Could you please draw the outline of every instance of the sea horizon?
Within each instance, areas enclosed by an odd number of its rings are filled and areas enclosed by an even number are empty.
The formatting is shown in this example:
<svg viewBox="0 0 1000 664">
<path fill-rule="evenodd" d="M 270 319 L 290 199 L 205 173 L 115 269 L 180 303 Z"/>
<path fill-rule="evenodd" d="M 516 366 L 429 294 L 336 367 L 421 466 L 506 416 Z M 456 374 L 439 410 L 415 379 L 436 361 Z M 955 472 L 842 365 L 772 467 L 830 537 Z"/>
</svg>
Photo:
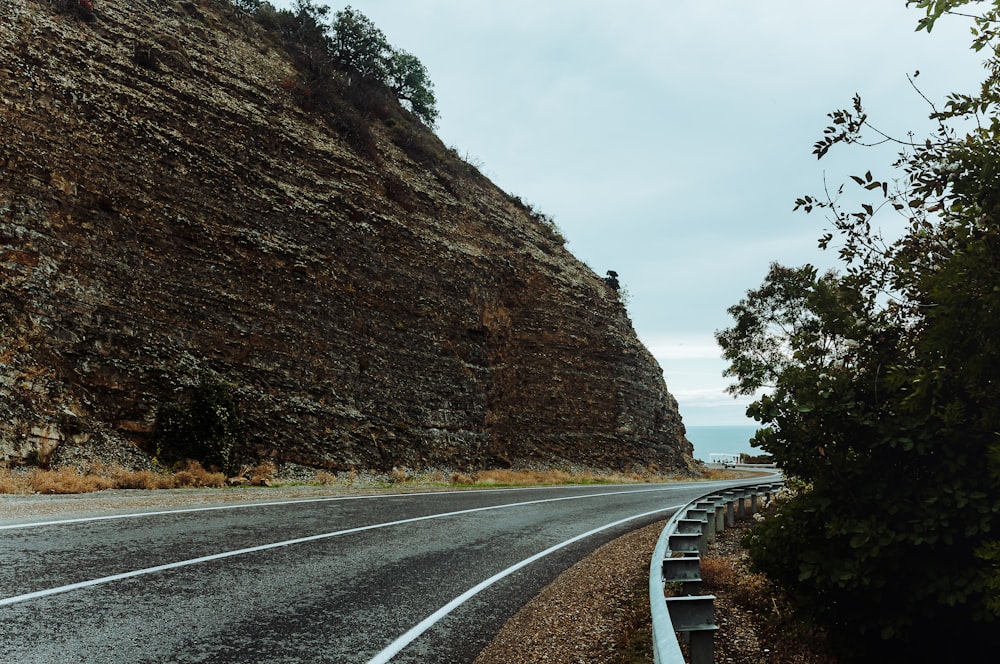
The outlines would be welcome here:
<svg viewBox="0 0 1000 664">
<path fill-rule="evenodd" d="M 759 448 L 750 447 L 750 440 L 758 429 L 758 425 L 732 425 L 686 426 L 686 437 L 694 446 L 693 458 L 708 462 L 710 454 L 719 453 L 759 455 L 766 453 Z"/>
</svg>

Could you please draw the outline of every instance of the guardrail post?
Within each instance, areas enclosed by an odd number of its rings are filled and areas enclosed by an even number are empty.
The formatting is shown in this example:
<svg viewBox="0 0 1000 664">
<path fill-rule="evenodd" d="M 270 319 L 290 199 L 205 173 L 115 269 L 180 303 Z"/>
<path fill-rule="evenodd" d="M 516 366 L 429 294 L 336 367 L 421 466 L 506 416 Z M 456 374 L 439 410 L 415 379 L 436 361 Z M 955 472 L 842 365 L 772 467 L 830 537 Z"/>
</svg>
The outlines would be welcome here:
<svg viewBox="0 0 1000 664">
<path fill-rule="evenodd" d="M 676 532 L 682 534 L 703 534 L 703 529 L 704 523 L 699 519 L 689 519 L 680 519 L 676 521 L 677 527 Z"/>
<path fill-rule="evenodd" d="M 736 507 L 736 514 L 735 516 L 736 520 L 743 521 L 747 517 L 746 504 L 746 498 L 747 492 L 744 490 L 738 492 Z"/>
<path fill-rule="evenodd" d="M 685 521 L 691 522 L 691 532 L 697 532 L 701 537 L 699 544 L 699 552 L 702 556 L 707 553 L 708 540 L 707 529 L 708 518 L 707 517 L 707 511 L 700 509 L 695 508 L 687 510 L 686 514 L 687 518 L 683 519 L 678 522 Z M 694 524 L 698 524 L 696 528 Z"/>
<path fill-rule="evenodd" d="M 776 489 L 780 488 L 780 485 L 773 484 L 769 484 L 766 488 L 765 495 L 765 506 L 769 505 L 772 501 L 773 495 Z"/>
<path fill-rule="evenodd" d="M 714 502 L 715 508 L 715 524 L 714 528 L 717 533 L 725 531 L 725 497 L 718 495 L 714 495 L 709 498 Z"/>
<path fill-rule="evenodd" d="M 663 579 L 664 583 L 681 583 L 683 594 L 688 595 L 697 594 L 701 588 L 700 561 L 699 557 L 686 556 L 674 558 L 665 558 L 662 563 Z"/>
<path fill-rule="evenodd" d="M 715 624 L 714 607 L 714 595 L 706 596 L 691 596 L 666 598 L 667 607 L 674 629 L 688 637 L 690 656 L 690 664 L 714 664 L 714 631 L 718 629 Z"/>
<path fill-rule="evenodd" d="M 732 527 L 735 523 L 735 507 L 736 493 L 732 491 L 728 491 L 724 494 L 727 500 L 725 508 L 726 512 L 725 517 L 725 525 L 727 528 Z"/>
<path fill-rule="evenodd" d="M 668 547 L 671 552 L 675 552 L 694 555 L 700 555 L 702 535 L 698 533 L 685 534 L 679 533 L 672 533 L 668 539 Z"/>
<path fill-rule="evenodd" d="M 700 521 L 703 523 L 707 523 L 707 510 L 702 508 L 693 507 L 686 510 L 685 515 L 686 518 Z"/>
<path fill-rule="evenodd" d="M 702 500 L 695 504 L 695 509 L 704 511 L 706 524 L 705 533 L 708 544 L 715 542 L 716 527 L 715 508 L 715 503 L 710 500 Z"/>
<path fill-rule="evenodd" d="M 687 518 L 692 519 L 696 519 L 701 522 L 701 528 L 702 542 L 701 551 L 702 555 L 708 553 L 708 543 L 715 538 L 713 532 L 711 537 L 709 536 L 708 517 L 708 510 L 695 506 L 694 508 L 687 511 Z"/>
</svg>

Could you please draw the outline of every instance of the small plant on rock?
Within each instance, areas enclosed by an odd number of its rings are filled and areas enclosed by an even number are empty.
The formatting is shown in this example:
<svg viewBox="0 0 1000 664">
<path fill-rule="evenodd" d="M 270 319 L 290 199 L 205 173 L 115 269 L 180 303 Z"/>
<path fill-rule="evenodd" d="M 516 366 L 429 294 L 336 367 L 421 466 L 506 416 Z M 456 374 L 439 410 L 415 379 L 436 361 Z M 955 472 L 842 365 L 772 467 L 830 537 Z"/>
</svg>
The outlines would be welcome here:
<svg viewBox="0 0 1000 664">
<path fill-rule="evenodd" d="M 157 457 L 166 464 L 175 465 L 189 459 L 223 470 L 231 470 L 235 461 L 234 447 L 240 422 L 230 386 L 217 380 L 206 380 L 199 384 L 189 401 L 165 404 L 161 409 L 156 419 Z"/>
</svg>

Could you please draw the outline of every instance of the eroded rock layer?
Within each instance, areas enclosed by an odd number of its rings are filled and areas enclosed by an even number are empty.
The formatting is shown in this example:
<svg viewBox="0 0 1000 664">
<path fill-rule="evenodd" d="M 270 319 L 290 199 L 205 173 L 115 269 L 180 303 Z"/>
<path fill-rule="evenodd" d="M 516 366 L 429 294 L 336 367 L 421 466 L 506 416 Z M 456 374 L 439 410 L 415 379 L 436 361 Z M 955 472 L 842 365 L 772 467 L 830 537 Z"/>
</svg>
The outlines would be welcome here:
<svg viewBox="0 0 1000 664">
<path fill-rule="evenodd" d="M 659 366 L 637 339 L 616 292 L 568 252 L 552 228 L 457 157 L 394 102 L 345 100 L 326 111 L 304 110 L 288 91 L 297 76 L 288 58 L 254 23 L 221 1 L 183 2 L 144 0 L 94 3 L 94 21 L 55 11 L 46 0 L 5 0 L 0 6 L 0 328 L 0 459 L 47 458 L 61 446 L 118 445 L 147 452 L 159 408 L 183 398 L 206 375 L 231 384 L 242 421 L 241 435 L 256 455 L 335 469 L 445 466 L 464 469 L 537 461 L 622 469 L 654 465 L 662 470 L 686 468 L 692 450 Z"/>
</svg>

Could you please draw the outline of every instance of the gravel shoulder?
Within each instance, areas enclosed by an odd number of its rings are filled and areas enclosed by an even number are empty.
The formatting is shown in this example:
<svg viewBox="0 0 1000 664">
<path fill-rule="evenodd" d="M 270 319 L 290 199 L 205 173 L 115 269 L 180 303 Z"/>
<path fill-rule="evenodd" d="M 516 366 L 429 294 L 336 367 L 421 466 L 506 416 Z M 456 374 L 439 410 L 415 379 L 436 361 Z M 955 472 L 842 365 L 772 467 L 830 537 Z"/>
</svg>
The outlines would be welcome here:
<svg viewBox="0 0 1000 664">
<path fill-rule="evenodd" d="M 574 664 L 653 664 L 648 594 L 649 560 L 664 522 L 634 531 L 605 545 L 568 570 L 514 616 L 476 660 L 475 664 L 531 664 L 539 662 Z M 749 571 L 749 559 L 740 542 L 753 523 L 744 521 L 718 535 L 702 562 L 703 593 L 715 595 L 715 616 L 719 629 L 715 634 L 715 662 L 730 664 L 837 664 L 822 633 L 800 623 L 787 603 L 765 577 Z"/>
<path fill-rule="evenodd" d="M 648 659 L 632 659 L 629 653 L 648 620 L 649 604 L 647 591 L 650 557 L 658 537 L 664 526 L 664 521 L 634 531 L 606 544 L 562 574 L 508 621 L 494 640 L 475 660 L 475 664 L 531 664 L 541 662 L 554 662 L 597 664 L 620 662 L 652 662 L 651 650 Z"/>
</svg>

